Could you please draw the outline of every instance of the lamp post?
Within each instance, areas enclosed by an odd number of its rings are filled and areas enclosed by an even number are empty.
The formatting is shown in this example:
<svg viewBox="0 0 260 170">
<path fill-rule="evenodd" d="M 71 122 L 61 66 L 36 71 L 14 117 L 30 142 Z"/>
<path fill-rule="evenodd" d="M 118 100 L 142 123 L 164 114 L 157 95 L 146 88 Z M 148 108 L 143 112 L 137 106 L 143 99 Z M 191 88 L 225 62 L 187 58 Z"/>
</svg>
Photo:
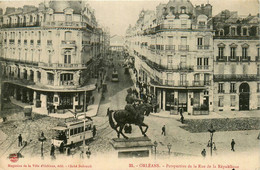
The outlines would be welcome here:
<svg viewBox="0 0 260 170">
<path fill-rule="evenodd" d="M 210 132 L 210 139 L 208 143 L 208 147 L 210 147 L 210 153 L 212 157 L 212 152 L 213 144 L 214 143 L 214 149 L 215 151 L 216 149 L 215 143 L 213 142 L 213 135 L 216 130 L 214 128 L 213 130 L 213 126 L 212 123 L 210 129 L 207 130 Z"/>
<path fill-rule="evenodd" d="M 170 153 L 172 145 L 170 143 L 167 145 L 168 149 L 169 152 L 168 152 L 170 156 Z"/>
<path fill-rule="evenodd" d="M 41 149 L 41 154 L 42 160 L 44 158 L 43 153 L 43 142 L 46 141 L 46 137 L 45 137 L 43 132 L 42 131 L 41 135 L 38 140 L 41 142 L 42 142 Z"/>
<path fill-rule="evenodd" d="M 158 145 L 158 144 L 155 140 L 154 144 L 155 150 L 155 160 L 156 158 L 156 149 Z"/>
</svg>

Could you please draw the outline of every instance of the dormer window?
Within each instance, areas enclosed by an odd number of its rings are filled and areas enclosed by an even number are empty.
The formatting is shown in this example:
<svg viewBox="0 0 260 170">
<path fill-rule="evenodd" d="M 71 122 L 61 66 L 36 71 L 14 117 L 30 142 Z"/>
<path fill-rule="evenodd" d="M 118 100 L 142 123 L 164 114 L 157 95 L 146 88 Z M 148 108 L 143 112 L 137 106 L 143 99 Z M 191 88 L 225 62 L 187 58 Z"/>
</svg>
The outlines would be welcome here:
<svg viewBox="0 0 260 170">
<path fill-rule="evenodd" d="M 220 30 L 219 31 L 219 36 L 224 36 L 224 30 L 222 29 Z"/>
<path fill-rule="evenodd" d="M 186 13 L 186 7 L 182 6 L 184 7 L 181 7 L 181 13 Z"/>
<path fill-rule="evenodd" d="M 248 28 L 246 27 L 245 26 L 242 30 L 242 34 L 243 36 L 247 36 L 248 34 Z"/>
<path fill-rule="evenodd" d="M 235 36 L 236 34 L 236 27 L 231 27 L 230 30 L 230 35 Z"/>
<path fill-rule="evenodd" d="M 170 7 L 170 11 L 173 15 L 175 12 L 175 8 L 174 7 Z"/>
</svg>

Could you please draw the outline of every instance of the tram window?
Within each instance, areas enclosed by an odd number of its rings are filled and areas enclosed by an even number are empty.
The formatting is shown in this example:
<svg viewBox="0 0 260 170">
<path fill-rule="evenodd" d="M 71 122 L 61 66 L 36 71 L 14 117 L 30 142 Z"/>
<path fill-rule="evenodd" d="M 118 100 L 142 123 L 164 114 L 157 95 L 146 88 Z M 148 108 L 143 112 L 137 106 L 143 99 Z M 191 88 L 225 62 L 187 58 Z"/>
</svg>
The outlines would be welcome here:
<svg viewBox="0 0 260 170">
<path fill-rule="evenodd" d="M 78 133 L 81 133 L 81 127 L 78 128 Z"/>
<path fill-rule="evenodd" d="M 88 126 L 85 126 L 85 131 L 89 130 L 88 129 Z"/>
<path fill-rule="evenodd" d="M 73 135 L 73 129 L 70 130 L 70 135 Z"/>
<path fill-rule="evenodd" d="M 81 127 L 81 132 L 85 131 L 84 130 L 84 127 Z"/>
<path fill-rule="evenodd" d="M 74 134 L 77 134 L 77 128 L 74 129 Z"/>
</svg>

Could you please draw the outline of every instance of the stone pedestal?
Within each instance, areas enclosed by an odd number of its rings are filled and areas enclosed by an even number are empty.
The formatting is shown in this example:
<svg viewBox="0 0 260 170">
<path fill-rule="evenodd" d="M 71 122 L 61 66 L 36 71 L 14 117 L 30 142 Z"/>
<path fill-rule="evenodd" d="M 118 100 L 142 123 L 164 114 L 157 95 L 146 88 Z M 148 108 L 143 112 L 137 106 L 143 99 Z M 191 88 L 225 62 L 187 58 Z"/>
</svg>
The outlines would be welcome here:
<svg viewBox="0 0 260 170">
<path fill-rule="evenodd" d="M 134 158 L 143 157 L 141 158 L 147 157 L 151 157 L 152 149 L 153 144 L 152 144 L 151 140 L 147 137 L 138 137 L 134 138 L 130 138 L 128 139 L 120 138 L 113 138 L 110 142 L 112 145 L 114 149 L 114 152 L 118 158 Z"/>
</svg>

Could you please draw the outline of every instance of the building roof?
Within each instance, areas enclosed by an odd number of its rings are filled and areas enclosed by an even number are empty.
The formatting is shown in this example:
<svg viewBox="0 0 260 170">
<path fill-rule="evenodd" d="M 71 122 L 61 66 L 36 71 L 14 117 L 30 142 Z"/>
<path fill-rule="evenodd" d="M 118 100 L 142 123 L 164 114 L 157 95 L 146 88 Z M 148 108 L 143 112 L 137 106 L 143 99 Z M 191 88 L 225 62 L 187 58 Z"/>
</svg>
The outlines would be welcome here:
<svg viewBox="0 0 260 170">
<path fill-rule="evenodd" d="M 81 1 L 52 1 L 48 4 L 50 5 L 48 6 L 54 10 L 54 13 L 63 13 L 66 8 L 70 8 L 73 9 L 73 13 L 76 14 L 80 14 L 81 12 L 84 7 L 84 6 Z"/>
</svg>

